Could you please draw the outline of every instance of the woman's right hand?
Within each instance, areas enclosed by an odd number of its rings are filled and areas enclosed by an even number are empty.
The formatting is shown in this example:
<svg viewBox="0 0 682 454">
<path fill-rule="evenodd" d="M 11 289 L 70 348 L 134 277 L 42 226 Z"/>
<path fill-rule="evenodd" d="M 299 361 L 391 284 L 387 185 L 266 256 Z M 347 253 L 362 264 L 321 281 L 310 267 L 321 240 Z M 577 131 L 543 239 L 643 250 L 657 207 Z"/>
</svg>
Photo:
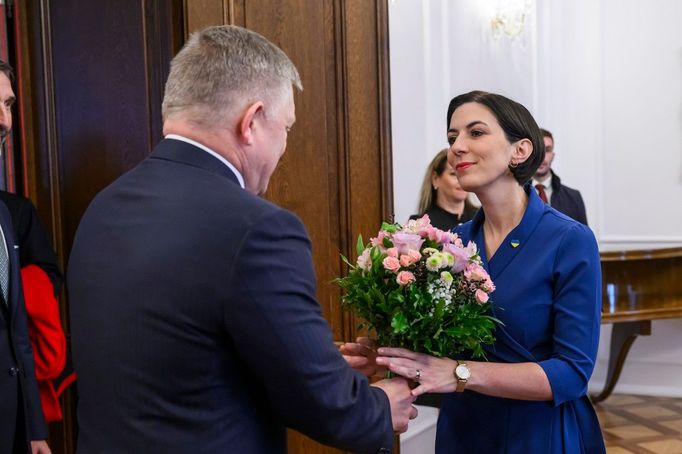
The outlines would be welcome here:
<svg viewBox="0 0 682 454">
<path fill-rule="evenodd" d="M 371 377 L 378 374 L 385 374 L 386 368 L 377 365 L 376 361 L 377 353 L 375 341 L 367 337 L 358 337 L 355 343 L 345 343 L 341 345 L 339 349 L 344 358 L 351 367 L 366 376 Z"/>
</svg>

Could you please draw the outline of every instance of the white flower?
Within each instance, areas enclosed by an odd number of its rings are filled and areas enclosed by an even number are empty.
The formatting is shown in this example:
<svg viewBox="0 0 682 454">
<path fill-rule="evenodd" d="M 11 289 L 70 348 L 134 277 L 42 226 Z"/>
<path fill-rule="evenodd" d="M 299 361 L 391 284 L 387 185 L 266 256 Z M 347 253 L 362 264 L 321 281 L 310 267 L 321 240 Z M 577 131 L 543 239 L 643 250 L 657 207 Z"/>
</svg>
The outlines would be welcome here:
<svg viewBox="0 0 682 454">
<path fill-rule="evenodd" d="M 440 280 L 446 288 L 450 287 L 454 279 L 450 272 L 446 271 L 444 271 L 440 273 Z"/>
<path fill-rule="evenodd" d="M 426 260 L 426 267 L 429 271 L 436 272 L 447 265 L 447 260 L 441 252 L 436 252 L 429 256 Z"/>
</svg>

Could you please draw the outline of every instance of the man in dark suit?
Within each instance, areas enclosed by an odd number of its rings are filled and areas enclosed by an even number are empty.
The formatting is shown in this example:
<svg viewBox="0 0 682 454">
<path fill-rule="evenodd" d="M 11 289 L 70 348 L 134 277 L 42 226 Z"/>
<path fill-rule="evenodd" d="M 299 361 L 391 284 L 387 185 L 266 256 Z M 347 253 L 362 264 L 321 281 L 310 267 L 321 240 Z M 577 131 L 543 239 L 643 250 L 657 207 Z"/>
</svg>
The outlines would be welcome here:
<svg viewBox="0 0 682 454">
<path fill-rule="evenodd" d="M 43 413 L 47 423 L 63 419 L 58 396 L 75 378 L 70 368 L 65 368 L 67 361 L 67 350 L 66 339 L 61 323 L 59 307 L 57 299 L 60 292 L 63 280 L 49 236 L 38 215 L 36 208 L 28 198 L 5 191 L 0 191 L 0 200 L 6 205 L 11 217 L 14 237 L 19 247 L 19 253 L 24 301 L 28 319 L 29 333 L 33 350 L 35 371 L 38 384 Z"/>
<path fill-rule="evenodd" d="M 551 170 L 551 165 L 555 156 L 553 135 L 549 130 L 541 129 L 545 147 L 545 156 L 544 160 L 538 168 L 533 178 L 532 183 L 545 203 L 549 203 L 552 207 L 583 224 L 587 225 L 586 209 L 581 195 L 579 191 L 562 184 L 560 178 Z"/>
<path fill-rule="evenodd" d="M 98 194 L 84 214 L 73 245 L 68 272 L 74 361 L 79 380 L 79 453 L 285 453 L 287 426 L 323 443 L 357 452 L 389 452 L 395 432 L 405 431 L 409 418 L 417 416 L 406 380 L 384 380 L 373 385 L 349 367 L 333 344 L 332 335 L 316 300 L 310 241 L 298 217 L 260 197 L 286 146 L 287 134 L 295 120 L 293 86 L 302 88 L 296 68 L 282 51 L 258 34 L 233 26 L 218 26 L 194 34 L 172 62 L 163 104 L 164 138 L 147 159 Z"/>
<path fill-rule="evenodd" d="M 30 264 L 40 267 L 48 277 L 52 285 L 53 295 L 58 296 L 61 290 L 63 278 L 57 262 L 57 257 L 48 235 L 31 200 L 16 194 L 0 190 L 0 199 L 7 207 L 12 218 L 12 223 L 15 239 L 19 243 L 20 261 L 22 268 Z"/>
<path fill-rule="evenodd" d="M 0 377 L 3 377 L 0 386 L 0 453 L 18 453 L 49 454 L 50 450 L 46 442 L 48 434 L 41 408 L 37 383 L 34 369 L 33 354 L 28 334 L 27 319 L 21 286 L 19 253 L 12 229 L 12 221 L 8 210 L 4 203 L 0 203 Z M 11 85 L 13 77 L 12 67 L 0 59 L 0 139 L 3 143 L 12 126 L 11 108 L 16 98 Z"/>
</svg>

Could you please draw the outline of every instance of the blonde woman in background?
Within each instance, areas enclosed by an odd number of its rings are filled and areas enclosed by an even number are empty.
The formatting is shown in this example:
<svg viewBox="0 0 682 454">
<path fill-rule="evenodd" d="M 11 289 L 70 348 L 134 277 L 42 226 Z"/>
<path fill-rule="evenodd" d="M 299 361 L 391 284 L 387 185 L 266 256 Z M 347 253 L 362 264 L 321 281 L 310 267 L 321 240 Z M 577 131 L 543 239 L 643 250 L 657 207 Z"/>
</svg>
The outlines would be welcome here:
<svg viewBox="0 0 682 454">
<path fill-rule="evenodd" d="M 426 170 L 420 193 L 418 215 L 413 215 L 409 219 L 415 219 L 427 214 L 433 226 L 443 230 L 449 230 L 473 218 L 478 208 L 471 203 L 468 198 L 469 193 L 462 188 L 452 167 L 447 160 L 447 149 L 442 149 L 433 159 Z"/>
</svg>

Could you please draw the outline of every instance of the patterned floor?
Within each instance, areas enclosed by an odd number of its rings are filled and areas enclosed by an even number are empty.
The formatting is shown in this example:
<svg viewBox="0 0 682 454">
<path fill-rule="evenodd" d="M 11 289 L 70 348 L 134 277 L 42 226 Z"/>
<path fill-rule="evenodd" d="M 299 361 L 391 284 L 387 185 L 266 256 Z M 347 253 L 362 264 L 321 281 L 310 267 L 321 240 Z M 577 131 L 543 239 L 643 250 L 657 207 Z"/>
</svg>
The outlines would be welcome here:
<svg viewBox="0 0 682 454">
<path fill-rule="evenodd" d="M 682 398 L 667 398 L 643 396 L 621 395 L 616 394 L 595 406 L 602 428 L 608 454 L 682 454 Z"/>
</svg>

